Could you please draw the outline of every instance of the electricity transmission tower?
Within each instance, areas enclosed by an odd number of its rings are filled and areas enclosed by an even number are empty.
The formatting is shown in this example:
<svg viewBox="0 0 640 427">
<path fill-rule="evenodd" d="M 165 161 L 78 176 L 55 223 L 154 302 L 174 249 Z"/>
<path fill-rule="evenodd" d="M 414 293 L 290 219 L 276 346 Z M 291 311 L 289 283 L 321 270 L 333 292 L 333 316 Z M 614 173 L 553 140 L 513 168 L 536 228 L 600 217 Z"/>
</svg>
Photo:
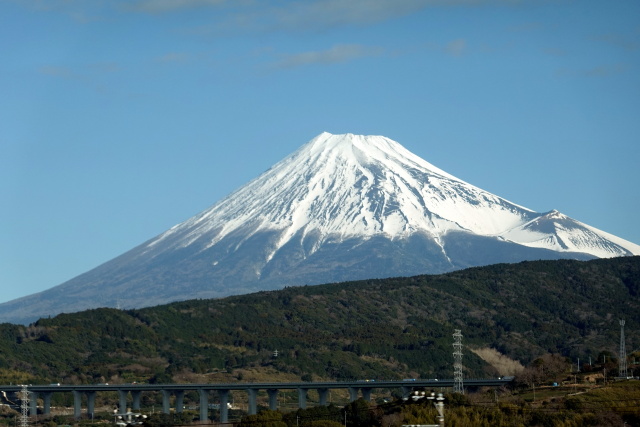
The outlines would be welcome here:
<svg viewBox="0 0 640 427">
<path fill-rule="evenodd" d="M 22 385 L 20 393 L 21 407 L 21 413 L 19 427 L 29 427 L 28 409 L 29 411 L 29 393 L 28 389 L 26 385 Z"/>
<path fill-rule="evenodd" d="M 462 337 L 461 330 L 457 329 L 453 335 L 454 339 L 454 345 L 453 343 L 454 350 L 453 354 L 454 358 L 454 383 L 453 392 L 456 393 L 464 394 L 463 379 L 462 351 Z"/>
<path fill-rule="evenodd" d="M 627 369 L 627 361 L 625 345 L 625 341 L 624 330 L 625 320 L 620 320 L 619 322 L 621 327 L 620 338 L 619 361 L 619 377 L 623 378 L 627 378 L 628 374 Z"/>
</svg>

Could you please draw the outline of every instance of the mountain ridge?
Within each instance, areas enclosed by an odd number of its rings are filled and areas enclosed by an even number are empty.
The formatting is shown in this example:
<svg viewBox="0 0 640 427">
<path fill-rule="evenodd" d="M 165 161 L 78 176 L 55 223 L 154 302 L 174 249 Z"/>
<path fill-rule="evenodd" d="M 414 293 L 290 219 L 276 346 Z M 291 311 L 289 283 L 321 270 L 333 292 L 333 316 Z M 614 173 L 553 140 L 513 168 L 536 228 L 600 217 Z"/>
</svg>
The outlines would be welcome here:
<svg viewBox="0 0 640 427">
<path fill-rule="evenodd" d="M 403 237 L 418 231 L 426 231 L 437 240 L 450 231 L 471 231 L 475 234 L 500 237 L 516 243 L 564 251 L 586 252 L 598 257 L 640 254 L 640 247 L 616 237 L 613 245 L 604 245 L 595 253 L 575 242 L 545 246 L 543 237 L 539 227 L 520 228 L 526 223 L 548 219 L 552 223 L 550 215 L 556 213 L 572 229 L 586 226 L 553 210 L 545 214 L 540 214 L 478 188 L 443 171 L 409 152 L 396 142 L 382 136 L 334 135 L 324 132 L 247 184 L 200 214 L 172 228 L 157 238 L 157 243 L 181 229 L 191 229 L 195 240 L 178 240 L 187 246 L 205 234 L 214 235 L 205 249 L 214 245 L 229 233 L 249 224 L 257 229 L 284 230 L 275 244 L 275 251 L 299 231 L 316 230 L 323 236 L 367 236 L 386 234 L 392 238 Z M 516 231 L 530 232 L 538 240 L 506 238 L 517 235 Z M 597 235 L 601 230 L 588 228 Z M 336 209 L 337 202 L 341 202 L 340 210 Z M 296 173 L 300 167 L 306 173 Z M 630 246 L 632 251 L 622 247 Z"/>
<path fill-rule="evenodd" d="M 525 365 L 544 353 L 555 353 L 585 362 L 589 356 L 596 362 L 599 354 L 616 355 L 620 336 L 619 319 L 626 319 L 627 350 L 635 349 L 640 335 L 640 256 L 583 261 L 567 260 L 531 261 L 470 268 L 443 274 L 357 281 L 314 286 L 299 286 L 216 299 L 194 299 L 135 310 L 98 309 L 41 319 L 32 326 L 0 325 L 0 351 L 4 368 L 0 375 L 21 371 L 40 376 L 45 384 L 63 379 L 83 383 L 149 381 L 180 382 L 180 373 L 212 373 L 220 369 L 260 368 L 283 373 L 312 374 L 334 379 L 365 378 L 405 378 L 414 371 L 424 378 L 451 377 L 453 330 L 463 330 L 465 377 L 481 373 L 486 366 L 470 350 L 489 347 Z M 282 357 L 272 358 L 274 349 L 280 350 Z"/>
<path fill-rule="evenodd" d="M 134 308 L 197 297 L 210 298 L 304 284 L 316 284 L 365 279 L 440 273 L 473 266 L 525 260 L 571 258 L 584 260 L 601 257 L 639 255 L 640 246 L 582 223 L 556 211 L 538 213 L 474 186 L 447 173 L 412 153 L 396 142 L 383 136 L 335 135 L 326 132 L 319 135 L 245 185 L 198 214 L 108 262 L 49 290 L 0 305 L 0 320 L 25 322 L 43 316 L 101 306 Z"/>
</svg>

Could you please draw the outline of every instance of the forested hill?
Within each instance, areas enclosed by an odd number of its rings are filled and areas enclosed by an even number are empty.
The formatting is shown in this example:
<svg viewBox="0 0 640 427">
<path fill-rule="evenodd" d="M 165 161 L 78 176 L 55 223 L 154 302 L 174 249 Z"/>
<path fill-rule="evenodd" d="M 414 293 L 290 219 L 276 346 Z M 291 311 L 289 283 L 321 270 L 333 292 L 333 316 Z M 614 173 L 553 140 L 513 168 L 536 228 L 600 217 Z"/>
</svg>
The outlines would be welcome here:
<svg viewBox="0 0 640 427">
<path fill-rule="evenodd" d="M 617 355 L 621 318 L 626 320 L 627 349 L 631 352 L 640 346 L 640 256 L 586 261 L 539 261 L 474 268 L 441 275 L 383 279 L 290 288 L 216 300 L 193 300 L 137 310 L 97 309 L 40 320 L 29 326 L 0 324 L 0 383 L 25 381 L 79 383 L 148 381 L 159 382 L 235 379 L 258 380 L 290 378 L 317 379 L 437 377 L 452 377 L 453 330 L 462 329 L 466 376 L 497 375 L 495 370 L 471 351 L 490 347 L 524 364 L 545 353 L 558 353 L 585 361 L 604 352 Z"/>
</svg>

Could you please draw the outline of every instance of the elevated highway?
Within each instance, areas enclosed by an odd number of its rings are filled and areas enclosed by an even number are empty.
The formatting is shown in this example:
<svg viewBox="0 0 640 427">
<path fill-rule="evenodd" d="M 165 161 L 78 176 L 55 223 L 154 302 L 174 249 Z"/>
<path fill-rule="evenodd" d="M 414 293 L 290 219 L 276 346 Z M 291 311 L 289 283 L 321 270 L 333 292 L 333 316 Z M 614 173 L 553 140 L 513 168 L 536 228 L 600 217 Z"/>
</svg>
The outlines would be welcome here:
<svg viewBox="0 0 640 427">
<path fill-rule="evenodd" d="M 257 393 L 263 389 L 268 394 L 270 410 L 277 410 L 277 398 L 279 390 L 298 390 L 298 408 L 305 408 L 308 390 L 316 390 L 319 396 L 319 405 L 326 405 L 329 389 L 348 389 L 351 402 L 356 400 L 360 393 L 365 400 L 370 400 L 372 390 L 377 388 L 392 389 L 399 389 L 403 395 L 409 395 L 414 388 L 453 388 L 454 379 L 410 379 L 388 381 L 370 380 L 315 382 L 289 382 L 245 383 L 241 382 L 229 383 L 179 384 L 144 384 L 140 383 L 75 385 L 64 384 L 28 385 L 27 389 L 30 394 L 30 411 L 33 416 L 37 413 L 37 398 L 43 398 L 43 412 L 47 415 L 50 411 L 52 393 L 74 393 L 74 416 L 80 419 L 82 415 L 82 396 L 86 396 L 87 414 L 93 417 L 95 406 L 95 395 L 100 392 L 117 392 L 119 396 L 118 404 L 122 412 L 129 406 L 135 411 L 140 411 L 141 396 L 143 392 L 161 392 L 163 397 L 163 413 L 171 413 L 170 398 L 175 397 L 175 412 L 182 412 L 185 391 L 198 391 L 200 419 L 208 419 L 209 401 L 209 393 L 213 391 L 217 392 L 220 404 L 220 414 L 222 423 L 228 421 L 229 392 L 240 390 L 247 392 L 249 405 L 248 411 L 251 415 L 257 413 Z M 498 387 L 508 384 L 513 378 L 494 378 L 490 379 L 464 379 L 464 387 Z M 0 391 L 9 393 L 21 391 L 22 385 L 0 385 Z M 129 393 L 132 400 L 130 406 L 128 402 Z"/>
</svg>

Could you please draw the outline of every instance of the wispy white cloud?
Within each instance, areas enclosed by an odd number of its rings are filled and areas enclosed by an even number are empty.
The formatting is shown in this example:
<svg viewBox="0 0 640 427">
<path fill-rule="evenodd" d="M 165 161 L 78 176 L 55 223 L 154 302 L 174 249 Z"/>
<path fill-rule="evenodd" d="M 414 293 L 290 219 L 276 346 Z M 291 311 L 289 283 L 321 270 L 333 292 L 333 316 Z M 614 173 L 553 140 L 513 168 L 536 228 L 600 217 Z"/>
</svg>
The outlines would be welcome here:
<svg viewBox="0 0 640 427">
<path fill-rule="evenodd" d="M 121 68 L 117 63 L 109 62 L 102 62 L 84 65 L 79 71 L 65 66 L 51 65 L 45 65 L 39 68 L 40 73 L 54 78 L 67 80 L 90 88 L 98 92 L 106 92 L 106 87 L 102 80 L 105 75 L 120 72 Z"/>
<path fill-rule="evenodd" d="M 40 67 L 39 71 L 40 73 L 56 77 L 69 78 L 76 78 L 81 79 L 93 75 L 112 73 L 121 71 L 120 65 L 114 62 L 98 62 L 96 63 L 88 64 L 83 67 L 84 72 L 77 72 L 68 67 L 53 65 L 47 65 Z"/>
<path fill-rule="evenodd" d="M 430 7 L 442 7 L 507 3 L 519 3 L 525 0 L 308 0 L 286 2 L 282 5 L 263 10 L 263 15 L 259 17 L 269 26 L 282 30 L 320 30 L 328 28 L 355 25 L 368 25 L 393 19 L 421 11 Z"/>
<path fill-rule="evenodd" d="M 114 62 L 101 62 L 97 63 L 91 64 L 87 67 L 93 72 L 106 73 L 112 73 L 121 71 L 121 68 L 119 64 Z"/>
<path fill-rule="evenodd" d="M 48 65 L 40 67 L 39 72 L 46 75 L 63 78 L 70 79 L 78 77 L 70 68 L 66 67 L 56 66 L 51 65 Z"/>
<path fill-rule="evenodd" d="M 374 21 L 400 15 L 428 7 L 493 4 L 500 3 L 514 4 L 521 3 L 527 0 L 347 0 L 285 0 L 274 6 L 269 6 L 273 10 L 286 11 L 284 15 L 303 15 L 314 14 L 321 19 L 330 17 L 330 20 L 336 20 L 341 16 L 346 20 L 351 22 L 362 21 Z M 131 10 L 154 13 L 172 11 L 196 7 L 219 6 L 223 4 L 231 7 L 244 6 L 248 9 L 265 9 L 264 3 L 251 0 L 127 0 L 127 4 Z M 44 1 L 42 0 L 28 0 L 32 1 Z"/>
<path fill-rule="evenodd" d="M 199 7 L 217 7 L 224 5 L 245 18 L 235 17 L 253 22 L 257 20 L 266 19 L 274 23 L 291 26 L 298 26 L 312 19 L 324 25 L 364 22 L 373 22 L 405 14 L 425 7 L 430 4 L 441 4 L 466 2 L 471 4 L 487 0 L 357 0 L 292 0 L 269 4 L 248 0 L 130 0 L 123 4 L 126 10 L 147 13 L 155 13 L 170 12 Z M 43 0 L 28 0 L 36 2 Z"/>
<path fill-rule="evenodd" d="M 606 65 L 598 66 L 588 70 L 584 71 L 583 75 L 590 77 L 607 77 L 624 73 L 628 71 L 629 66 L 624 64 L 615 64 L 611 65 Z"/>
<path fill-rule="evenodd" d="M 128 0 L 125 10 L 135 12 L 156 14 L 161 13 L 178 12 L 184 9 L 201 8 L 213 8 L 220 13 L 212 19 L 212 23 L 207 27 L 199 27 L 196 31 L 200 33 L 208 33 L 236 31 L 320 31 L 330 28 L 354 25 L 368 25 L 393 19 L 414 13 L 430 7 L 477 6 L 488 4 L 511 4 L 524 2 L 528 0 L 288 0 L 276 2 L 263 2 L 252 0 Z"/>
<path fill-rule="evenodd" d="M 59 10 L 63 8 L 68 6 L 69 1 L 61 0 L 13 0 L 13 3 L 19 4 L 34 10 L 45 11 L 55 10 Z"/>
<path fill-rule="evenodd" d="M 157 58 L 156 59 L 157 62 L 166 63 L 176 63 L 185 62 L 189 60 L 190 55 L 186 53 L 172 52 L 171 52 Z"/>
<path fill-rule="evenodd" d="M 42 12 L 53 12 L 63 14 L 69 16 L 75 21 L 83 24 L 93 22 L 102 19 L 101 16 L 108 7 L 107 0 L 6 0 L 11 1 L 17 4 L 35 11 Z"/>
<path fill-rule="evenodd" d="M 516 32 L 529 32 L 543 30 L 544 28 L 543 24 L 540 22 L 525 22 L 527 23 L 523 23 L 515 25 L 510 26 L 506 29 L 509 31 Z"/>
<path fill-rule="evenodd" d="M 632 40 L 631 38 L 618 34 L 603 34 L 596 36 L 592 37 L 593 40 L 603 42 L 608 44 L 614 46 L 630 51 L 634 51 L 640 49 L 640 41 L 636 40 Z"/>
<path fill-rule="evenodd" d="M 369 24 L 399 17 L 422 9 L 435 0 L 317 0 L 307 1 L 291 2 L 287 5 L 272 9 L 269 13 L 274 24 L 282 28 L 297 29 L 304 28 L 333 27 L 357 24 Z"/>
<path fill-rule="evenodd" d="M 444 48 L 445 53 L 454 56 L 461 56 L 466 52 L 467 48 L 467 44 L 465 39 L 457 39 L 449 42 Z"/>
<path fill-rule="evenodd" d="M 316 51 L 311 51 L 288 55 L 283 56 L 282 59 L 272 64 L 274 68 L 292 68 L 316 64 L 330 64 L 350 61 L 358 58 L 382 55 L 383 49 L 376 47 L 372 47 L 355 44 L 343 44 L 341 45 L 336 45 L 326 50 Z"/>
<path fill-rule="evenodd" d="M 230 33 L 276 31 L 323 31 L 331 28 L 355 25 L 370 25 L 412 14 L 428 8 L 443 7 L 455 7 L 526 3 L 534 0 L 284 0 L 273 2 L 250 0 L 5 0 L 39 11 L 65 13 L 77 22 L 86 23 L 97 20 L 112 19 L 120 13 L 141 13 L 153 15 L 165 15 L 198 8 L 209 14 L 211 23 L 190 31 L 201 34 Z"/>
<path fill-rule="evenodd" d="M 560 57 L 564 57 L 568 55 L 568 51 L 564 49 L 560 48 L 555 48 L 551 47 L 553 48 L 547 48 L 543 50 L 544 53 L 551 56 Z"/>
<path fill-rule="evenodd" d="M 128 10 L 132 11 L 148 13 L 162 13 L 194 8 L 201 7 L 219 6 L 227 2 L 227 0 L 134 0 L 126 3 L 124 7 Z"/>
<path fill-rule="evenodd" d="M 435 52 L 451 56 L 456 56 L 456 57 L 464 55 L 470 52 L 471 50 L 468 45 L 467 40 L 463 38 L 457 38 L 444 43 L 427 42 L 422 44 L 422 48 L 430 52 Z M 492 48 L 486 45 L 484 45 L 479 49 L 484 52 L 488 52 L 492 51 Z"/>
<path fill-rule="evenodd" d="M 626 73 L 630 70 L 630 65 L 619 63 L 617 64 L 600 65 L 587 69 L 575 69 L 563 68 L 556 71 L 556 75 L 560 77 L 598 77 L 602 78 L 609 77 Z"/>
</svg>

